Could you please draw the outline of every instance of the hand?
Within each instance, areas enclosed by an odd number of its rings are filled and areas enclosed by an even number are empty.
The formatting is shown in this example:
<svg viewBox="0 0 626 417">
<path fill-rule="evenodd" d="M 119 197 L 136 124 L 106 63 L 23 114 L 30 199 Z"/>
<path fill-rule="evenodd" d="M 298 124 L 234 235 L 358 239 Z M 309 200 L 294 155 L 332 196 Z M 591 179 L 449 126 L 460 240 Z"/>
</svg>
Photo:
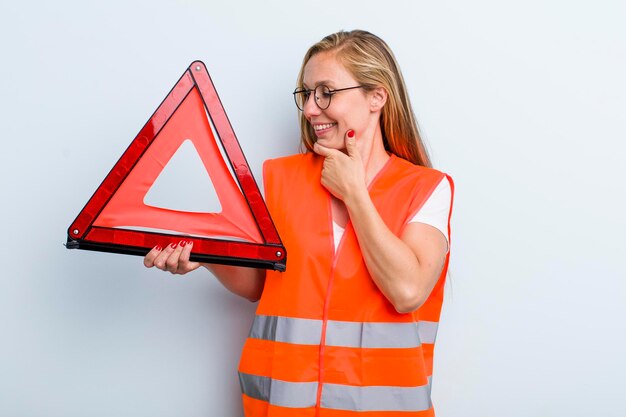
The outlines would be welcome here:
<svg viewBox="0 0 626 417">
<path fill-rule="evenodd" d="M 144 264 L 147 268 L 156 267 L 164 271 L 167 271 L 173 274 L 185 274 L 194 270 L 200 267 L 202 263 L 189 261 L 189 259 L 194 242 L 182 240 L 178 244 L 172 243 L 163 249 L 159 246 L 154 247 L 144 258 Z"/>
<path fill-rule="evenodd" d="M 366 190 L 364 166 L 361 156 L 356 145 L 354 130 L 348 130 L 344 137 L 347 154 L 339 150 L 335 149 L 327 148 L 317 143 L 314 144 L 314 152 L 325 158 L 321 175 L 321 184 L 334 196 L 343 201 L 348 195 L 361 187 Z"/>
</svg>

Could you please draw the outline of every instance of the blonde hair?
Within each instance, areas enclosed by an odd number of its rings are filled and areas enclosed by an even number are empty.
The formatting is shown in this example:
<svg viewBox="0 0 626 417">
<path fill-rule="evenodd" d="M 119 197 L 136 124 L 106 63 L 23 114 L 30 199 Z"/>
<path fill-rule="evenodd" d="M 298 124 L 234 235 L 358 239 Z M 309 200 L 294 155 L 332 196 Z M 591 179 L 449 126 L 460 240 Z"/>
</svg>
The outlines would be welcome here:
<svg viewBox="0 0 626 417">
<path fill-rule="evenodd" d="M 431 167 L 431 161 L 420 136 L 417 122 L 407 92 L 403 77 L 393 54 L 388 45 L 377 36 L 361 29 L 351 31 L 341 31 L 327 36 L 309 48 L 304 57 L 297 81 L 299 87 L 303 86 L 304 69 L 309 60 L 315 55 L 321 52 L 334 52 L 337 59 L 366 90 L 382 87 L 387 91 L 388 97 L 381 114 L 380 123 L 385 149 L 390 152 L 417 165 Z M 312 151 L 316 138 L 312 127 L 301 111 L 300 116 L 301 142 L 307 150 Z"/>
</svg>

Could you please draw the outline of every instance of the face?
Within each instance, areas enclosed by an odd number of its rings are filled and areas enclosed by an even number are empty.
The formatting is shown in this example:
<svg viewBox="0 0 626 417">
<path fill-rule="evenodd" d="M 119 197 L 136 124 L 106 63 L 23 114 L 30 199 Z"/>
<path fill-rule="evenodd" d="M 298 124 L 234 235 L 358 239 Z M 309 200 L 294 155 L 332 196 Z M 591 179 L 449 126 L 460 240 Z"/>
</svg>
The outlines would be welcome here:
<svg viewBox="0 0 626 417">
<path fill-rule="evenodd" d="M 366 136 L 378 123 L 379 113 L 372 112 L 371 97 L 364 89 L 358 88 L 339 92 L 332 95 L 330 105 L 327 109 L 322 110 L 315 104 L 312 92 L 304 107 L 303 113 L 313 128 L 319 144 L 329 148 L 344 149 L 346 132 L 350 129 L 357 131 L 357 138 Z M 321 84 L 328 86 L 332 90 L 353 87 L 359 84 L 342 64 L 338 62 L 333 53 L 322 52 L 315 55 L 308 61 L 304 69 L 303 78 L 303 88 L 312 89 Z"/>
</svg>

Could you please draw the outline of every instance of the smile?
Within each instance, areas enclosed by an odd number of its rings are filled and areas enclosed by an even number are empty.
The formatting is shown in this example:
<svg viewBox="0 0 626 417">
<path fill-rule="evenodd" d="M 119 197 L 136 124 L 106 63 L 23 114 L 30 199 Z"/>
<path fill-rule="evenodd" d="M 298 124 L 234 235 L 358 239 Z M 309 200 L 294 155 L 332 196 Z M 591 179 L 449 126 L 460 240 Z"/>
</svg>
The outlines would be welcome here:
<svg viewBox="0 0 626 417">
<path fill-rule="evenodd" d="M 313 125 L 313 129 L 316 131 L 320 131 L 323 130 L 328 129 L 336 125 L 338 123 L 329 123 L 325 124 L 319 124 Z"/>
</svg>

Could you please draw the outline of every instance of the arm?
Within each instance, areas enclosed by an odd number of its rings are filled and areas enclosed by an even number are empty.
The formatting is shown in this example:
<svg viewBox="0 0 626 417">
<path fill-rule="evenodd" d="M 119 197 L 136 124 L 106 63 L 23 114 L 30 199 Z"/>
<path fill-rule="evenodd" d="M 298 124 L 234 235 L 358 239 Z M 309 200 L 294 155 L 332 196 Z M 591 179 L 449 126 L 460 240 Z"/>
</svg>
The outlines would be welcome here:
<svg viewBox="0 0 626 417">
<path fill-rule="evenodd" d="M 165 248 L 155 247 L 148 253 L 144 259 L 144 265 L 149 268 L 153 267 L 176 274 L 185 274 L 197 269 L 202 266 L 209 270 L 227 289 L 235 294 L 254 302 L 260 298 L 263 288 L 265 280 L 265 270 L 224 265 L 210 264 L 189 261 L 189 259 L 193 245 L 191 242 L 182 241 L 177 244 L 173 244 L 169 245 Z"/>
<path fill-rule="evenodd" d="M 221 282 L 224 287 L 233 293 L 243 297 L 252 302 L 258 301 L 262 293 L 265 281 L 265 270 L 261 269 L 239 267 L 233 266 L 203 263 L 202 265 L 207 269 Z"/>
<path fill-rule="evenodd" d="M 354 140 L 348 137 L 346 141 L 347 155 L 337 150 L 324 148 L 316 144 L 314 150 L 325 158 L 321 182 L 334 196 L 343 201 L 347 209 L 355 231 L 364 260 L 372 278 L 381 291 L 400 313 L 410 312 L 419 308 L 429 296 L 441 273 L 447 252 L 447 240 L 435 227 L 420 223 L 410 223 L 400 237 L 395 236 L 387 227 L 375 208 L 369 196 L 367 189 L 363 164 Z"/>
<path fill-rule="evenodd" d="M 365 188 L 365 193 L 359 191 L 346 195 L 344 201 L 348 210 L 368 271 L 381 291 L 401 314 L 416 310 L 425 302 L 441 274 L 447 251 L 447 241 L 440 231 L 433 227 L 422 223 L 410 223 L 400 237 L 395 236 L 386 226 L 376 210 Z"/>
</svg>

